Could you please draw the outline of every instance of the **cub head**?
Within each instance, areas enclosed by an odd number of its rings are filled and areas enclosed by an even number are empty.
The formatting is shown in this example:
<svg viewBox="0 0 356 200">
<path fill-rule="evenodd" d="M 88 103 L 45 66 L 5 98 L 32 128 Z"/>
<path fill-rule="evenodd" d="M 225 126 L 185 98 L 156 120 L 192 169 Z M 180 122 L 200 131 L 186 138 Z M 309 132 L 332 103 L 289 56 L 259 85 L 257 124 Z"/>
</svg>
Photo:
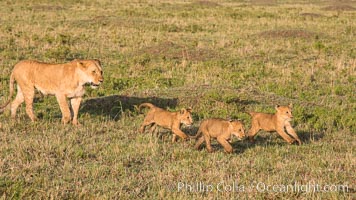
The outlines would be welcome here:
<svg viewBox="0 0 356 200">
<path fill-rule="evenodd" d="M 288 105 L 290 106 L 284 106 L 276 105 L 275 108 L 277 112 L 276 114 L 280 117 L 285 120 L 290 121 L 293 119 L 292 110 L 292 104 Z"/>
<path fill-rule="evenodd" d="M 97 88 L 103 81 L 103 73 L 101 65 L 99 60 L 76 60 L 77 66 L 80 70 L 80 77 L 81 81 L 85 83 L 89 83 L 92 88 Z"/>
<path fill-rule="evenodd" d="M 245 137 L 245 132 L 244 127 L 242 122 L 238 121 L 231 121 L 230 123 L 232 127 L 232 129 L 231 134 L 236 136 L 237 138 L 241 140 L 242 139 Z"/>
<path fill-rule="evenodd" d="M 190 108 L 188 108 L 184 109 L 184 108 L 179 111 L 179 115 L 180 123 L 185 124 L 183 125 L 189 126 L 193 124 L 193 119 L 191 113 L 192 109 Z"/>
</svg>

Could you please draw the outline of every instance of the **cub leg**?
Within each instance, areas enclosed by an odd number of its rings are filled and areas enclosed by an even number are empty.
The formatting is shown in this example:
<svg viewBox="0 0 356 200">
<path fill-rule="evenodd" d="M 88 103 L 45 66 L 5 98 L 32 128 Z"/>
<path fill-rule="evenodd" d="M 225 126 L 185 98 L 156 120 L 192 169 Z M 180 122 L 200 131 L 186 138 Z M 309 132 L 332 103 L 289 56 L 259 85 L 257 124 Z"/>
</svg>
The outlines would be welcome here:
<svg viewBox="0 0 356 200">
<path fill-rule="evenodd" d="M 301 145 L 301 141 L 296 133 L 292 127 L 289 122 L 288 122 L 285 127 L 286 127 L 286 131 L 295 139 L 296 139 L 299 145 Z"/>
<path fill-rule="evenodd" d="M 174 128 L 173 127 L 172 132 L 180 137 L 184 140 L 185 140 L 189 137 L 187 135 L 178 128 Z"/>
<path fill-rule="evenodd" d="M 289 136 L 288 135 L 283 129 L 284 128 L 279 128 L 276 130 L 279 135 L 286 141 L 290 144 L 292 144 L 295 140 L 293 139 Z"/>
<path fill-rule="evenodd" d="M 150 128 L 149 132 L 152 136 L 154 133 L 157 133 L 156 130 L 157 132 L 157 126 L 154 122 Z M 158 134 L 154 134 L 156 135 Z"/>
<path fill-rule="evenodd" d="M 26 112 L 27 114 L 30 118 L 32 122 L 36 121 L 37 119 L 35 115 L 34 116 L 33 108 L 34 92 L 35 92 L 34 87 L 30 86 L 25 87 L 21 86 L 23 87 L 20 86 L 22 89 L 23 94 L 25 103 L 26 105 Z"/>
<path fill-rule="evenodd" d="M 232 147 L 224 138 L 220 137 L 218 137 L 217 140 L 224 148 L 225 152 L 230 153 L 234 152 L 233 151 L 233 148 Z"/>
<path fill-rule="evenodd" d="M 204 136 L 200 136 L 202 137 L 199 137 L 194 147 L 195 149 L 199 150 L 200 145 L 205 141 L 205 137 Z"/>
<path fill-rule="evenodd" d="M 177 138 L 177 135 L 175 134 L 173 134 L 172 141 L 172 143 L 175 143 Z"/>
<path fill-rule="evenodd" d="M 16 97 L 12 102 L 10 107 L 11 111 L 11 118 L 13 118 L 13 120 L 16 116 L 17 109 L 19 105 L 21 105 L 24 101 L 24 97 L 21 89 L 18 84 L 17 87 L 17 93 Z"/>
<path fill-rule="evenodd" d="M 147 115 L 144 120 L 139 130 L 141 132 L 139 133 L 144 133 L 145 129 L 145 127 L 149 125 L 154 123 L 155 122 L 151 119 L 152 118 Z"/>
<path fill-rule="evenodd" d="M 258 133 L 260 129 L 258 125 L 254 125 L 254 123 L 253 123 L 249 131 L 248 136 L 250 142 L 254 142 L 255 140 L 254 141 L 254 136 Z"/>
<path fill-rule="evenodd" d="M 213 152 L 213 149 L 211 145 L 210 136 L 209 136 L 205 134 L 204 135 L 205 140 L 206 144 L 207 150 L 210 154 L 211 153 Z"/>
</svg>

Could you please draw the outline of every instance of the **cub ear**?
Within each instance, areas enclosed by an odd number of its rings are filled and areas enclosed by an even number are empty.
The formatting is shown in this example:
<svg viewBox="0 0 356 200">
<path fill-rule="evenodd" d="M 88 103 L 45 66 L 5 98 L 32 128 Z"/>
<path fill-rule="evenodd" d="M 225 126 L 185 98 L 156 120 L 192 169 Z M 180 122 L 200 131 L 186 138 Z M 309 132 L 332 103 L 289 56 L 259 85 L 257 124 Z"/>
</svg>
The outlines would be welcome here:
<svg viewBox="0 0 356 200">
<path fill-rule="evenodd" d="M 180 114 L 184 114 L 187 110 L 184 108 L 183 107 L 180 111 Z"/>
<path fill-rule="evenodd" d="M 190 107 L 188 107 L 187 109 L 186 107 L 186 111 L 191 113 L 192 112 L 192 108 Z"/>
<path fill-rule="evenodd" d="M 281 105 L 276 105 L 275 108 L 277 111 L 278 109 L 280 106 Z"/>
<path fill-rule="evenodd" d="M 289 105 L 290 108 L 293 108 L 293 104 L 291 102 Z"/>
</svg>

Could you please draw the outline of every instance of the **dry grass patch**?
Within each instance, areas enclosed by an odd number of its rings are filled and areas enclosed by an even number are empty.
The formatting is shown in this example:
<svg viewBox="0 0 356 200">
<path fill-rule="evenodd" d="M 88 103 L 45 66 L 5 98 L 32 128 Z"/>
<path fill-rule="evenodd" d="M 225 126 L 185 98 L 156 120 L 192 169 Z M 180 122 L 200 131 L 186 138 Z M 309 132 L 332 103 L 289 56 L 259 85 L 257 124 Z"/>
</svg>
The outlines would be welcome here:
<svg viewBox="0 0 356 200">
<path fill-rule="evenodd" d="M 194 47 L 178 44 L 175 43 L 170 41 L 165 41 L 156 45 L 150 46 L 142 49 L 137 52 L 137 55 L 143 55 L 147 54 L 152 56 L 157 57 L 164 59 L 178 60 L 199 61 L 204 61 L 214 59 L 219 57 L 219 53 L 217 51 L 209 49 L 206 49 Z"/>
<path fill-rule="evenodd" d="M 301 13 L 300 16 L 311 17 L 313 18 L 324 17 L 323 15 L 315 13 Z"/>
<path fill-rule="evenodd" d="M 284 30 L 274 30 L 264 31 L 257 35 L 267 38 L 311 38 L 316 35 L 315 34 L 315 33 L 310 31 L 299 29 L 288 29 Z"/>
<path fill-rule="evenodd" d="M 216 7 L 220 6 L 220 4 L 212 1 L 200 0 L 202 1 L 196 1 L 191 4 L 202 6 L 205 7 Z"/>
<path fill-rule="evenodd" d="M 275 0 L 251 0 L 251 2 L 250 0 L 251 4 L 258 5 L 270 6 L 277 5 L 277 1 Z"/>
<path fill-rule="evenodd" d="M 356 8 L 352 7 L 354 6 L 346 5 L 333 5 L 325 7 L 321 10 L 330 11 L 355 11 L 356 9 Z"/>
<path fill-rule="evenodd" d="M 65 8 L 61 6 L 55 5 L 33 5 L 35 6 L 31 6 L 30 9 L 36 11 L 56 11 L 65 10 Z"/>
</svg>

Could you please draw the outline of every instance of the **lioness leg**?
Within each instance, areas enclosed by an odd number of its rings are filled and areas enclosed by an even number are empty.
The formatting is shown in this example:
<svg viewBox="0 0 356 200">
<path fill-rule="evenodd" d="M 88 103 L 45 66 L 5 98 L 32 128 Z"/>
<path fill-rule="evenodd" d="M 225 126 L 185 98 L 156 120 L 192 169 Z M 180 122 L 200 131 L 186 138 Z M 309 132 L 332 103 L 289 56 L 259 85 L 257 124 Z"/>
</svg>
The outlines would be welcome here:
<svg viewBox="0 0 356 200">
<path fill-rule="evenodd" d="M 286 129 L 289 134 L 295 139 L 296 139 L 299 145 L 301 145 L 301 141 L 296 133 L 289 123 L 286 124 Z"/>
<path fill-rule="evenodd" d="M 287 133 L 285 133 L 285 131 L 281 128 L 279 128 L 276 130 L 279 135 L 286 141 L 290 144 L 291 144 L 296 140 L 292 139 L 290 136 L 289 137 Z"/>
<path fill-rule="evenodd" d="M 195 149 L 199 150 L 200 145 L 205 141 L 205 140 L 204 136 L 203 136 L 199 137 L 199 138 L 196 143 L 194 147 Z"/>
<path fill-rule="evenodd" d="M 73 112 L 73 122 L 72 120 L 73 125 L 80 125 L 77 119 L 78 115 L 78 113 L 80 105 L 82 98 L 80 97 L 76 97 L 78 98 L 72 98 L 71 101 L 71 105 Z"/>
<path fill-rule="evenodd" d="M 67 100 L 65 96 L 66 95 L 57 94 L 59 95 L 56 95 L 57 100 L 59 104 L 61 112 L 62 112 L 62 122 L 63 124 L 67 124 L 70 120 L 71 116 L 70 115 L 70 111 L 68 105 Z"/>
<path fill-rule="evenodd" d="M 11 111 L 11 117 L 14 118 L 16 117 L 16 114 L 18 106 L 22 104 L 24 101 L 24 97 L 21 89 L 18 84 L 17 87 L 17 93 L 16 97 L 12 102 L 10 107 Z"/>
<path fill-rule="evenodd" d="M 224 149 L 227 153 L 231 153 L 233 152 L 233 148 L 232 147 L 224 138 L 220 137 L 218 137 L 217 140 L 224 148 Z"/>
<path fill-rule="evenodd" d="M 33 108 L 34 92 L 35 92 L 34 87 L 30 86 L 25 86 L 27 87 L 21 86 L 20 86 L 22 90 L 24 98 L 24 99 L 26 106 L 26 112 L 27 114 L 30 118 L 32 122 L 36 121 L 36 116 L 34 115 Z"/>
</svg>

